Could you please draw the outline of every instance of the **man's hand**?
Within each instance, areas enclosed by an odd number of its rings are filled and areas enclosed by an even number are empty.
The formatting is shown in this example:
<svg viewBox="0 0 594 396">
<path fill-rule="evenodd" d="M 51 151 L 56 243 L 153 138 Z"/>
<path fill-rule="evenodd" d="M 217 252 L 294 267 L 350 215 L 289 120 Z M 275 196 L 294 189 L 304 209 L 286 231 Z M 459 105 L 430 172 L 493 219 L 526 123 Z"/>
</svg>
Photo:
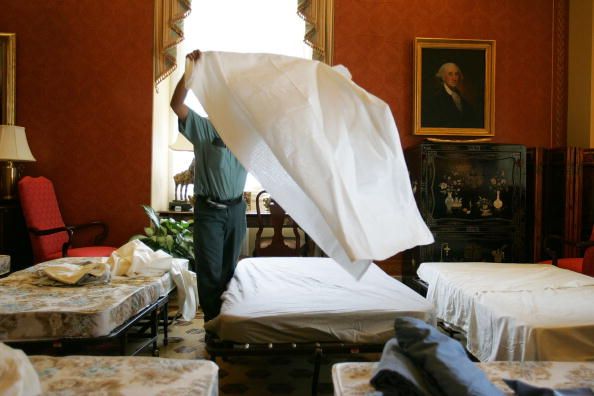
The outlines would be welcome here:
<svg viewBox="0 0 594 396">
<path fill-rule="evenodd" d="M 184 103 L 187 94 L 187 90 L 184 85 L 184 79 L 183 75 L 176 87 L 170 103 L 171 107 L 176 114 L 180 120 L 184 121 L 188 115 L 189 109 Z M 201 55 L 201 50 L 194 50 L 186 55 L 186 58 L 191 60 L 194 62 L 198 61 Z"/>
</svg>

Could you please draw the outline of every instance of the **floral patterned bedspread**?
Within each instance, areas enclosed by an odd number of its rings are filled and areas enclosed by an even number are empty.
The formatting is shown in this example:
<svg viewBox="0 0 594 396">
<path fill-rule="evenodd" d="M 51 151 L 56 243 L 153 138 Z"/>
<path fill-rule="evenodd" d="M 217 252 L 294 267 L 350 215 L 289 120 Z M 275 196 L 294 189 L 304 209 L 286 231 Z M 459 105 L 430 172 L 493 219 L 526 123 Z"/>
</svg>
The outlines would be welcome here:
<svg viewBox="0 0 594 396">
<path fill-rule="evenodd" d="M 52 357 L 46 356 L 29 356 L 30 360 L 38 374 L 44 395 L 72 395 L 95 394 L 124 395 L 201 395 L 214 396 L 218 394 L 218 368 L 216 364 L 207 360 L 186 360 L 143 357 L 107 357 L 85 356 Z"/>
<path fill-rule="evenodd" d="M 77 264 L 102 260 L 102 258 L 85 258 L 62 258 L 38 264 L 25 270 L 14 273 L 0 281 L 0 340 L 19 341 L 49 339 L 68 337 L 96 337 L 106 335 L 137 313 L 173 289 L 173 284 L 169 273 L 159 277 L 112 277 L 109 284 L 77 286 L 38 286 L 36 272 L 45 266 L 60 263 L 70 263 Z"/>
<path fill-rule="evenodd" d="M 507 395 L 514 395 L 513 391 L 504 383 L 502 379 L 517 379 L 537 386 L 556 389 L 567 388 L 590 387 L 594 392 L 594 362 L 511 362 L 498 361 L 492 362 L 477 363 L 491 381 Z M 332 368 L 332 376 L 334 385 L 335 395 L 348 396 L 360 396 L 369 394 L 375 391 L 374 387 L 370 384 L 373 370 L 377 363 L 361 362 L 336 363 Z"/>
</svg>

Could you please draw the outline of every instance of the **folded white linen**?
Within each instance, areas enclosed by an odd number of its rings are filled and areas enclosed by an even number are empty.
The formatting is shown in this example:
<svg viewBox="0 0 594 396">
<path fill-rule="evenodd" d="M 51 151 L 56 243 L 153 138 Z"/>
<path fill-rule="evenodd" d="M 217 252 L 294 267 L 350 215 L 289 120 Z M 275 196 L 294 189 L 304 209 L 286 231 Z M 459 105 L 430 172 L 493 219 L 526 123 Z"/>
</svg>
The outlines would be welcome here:
<svg viewBox="0 0 594 396">
<path fill-rule="evenodd" d="M 81 286 L 87 284 L 94 284 L 109 283 L 111 276 L 110 267 L 107 263 L 99 262 L 91 262 L 82 265 L 66 263 L 64 263 L 49 265 L 39 270 L 39 275 L 42 277 L 46 277 L 61 284 L 76 286 Z"/>
<path fill-rule="evenodd" d="M 41 386 L 38 375 L 28 358 L 21 350 L 11 348 L 3 343 L 0 343 L 0 395 L 9 396 L 32 396 L 41 394 Z"/>
<path fill-rule="evenodd" d="M 111 267 L 113 276 L 127 276 L 131 277 L 144 275 L 157 276 L 169 272 L 176 286 L 178 302 L 182 316 L 187 321 L 192 320 L 195 316 L 199 304 L 197 288 L 196 275 L 194 272 L 188 270 L 188 260 L 184 259 L 174 258 L 162 250 L 154 251 L 139 240 L 132 240 L 119 248 L 113 252 L 107 261 Z"/>
<path fill-rule="evenodd" d="M 433 238 L 420 215 L 414 199 L 396 125 L 388 105 L 352 82 L 344 68 L 337 70 L 319 62 L 279 55 L 203 52 L 196 66 L 188 65 L 185 76 L 186 84 L 197 96 L 223 140 L 244 166 L 311 237 L 324 252 L 358 279 L 373 260 L 382 260 L 413 246 L 432 243 Z"/>
</svg>

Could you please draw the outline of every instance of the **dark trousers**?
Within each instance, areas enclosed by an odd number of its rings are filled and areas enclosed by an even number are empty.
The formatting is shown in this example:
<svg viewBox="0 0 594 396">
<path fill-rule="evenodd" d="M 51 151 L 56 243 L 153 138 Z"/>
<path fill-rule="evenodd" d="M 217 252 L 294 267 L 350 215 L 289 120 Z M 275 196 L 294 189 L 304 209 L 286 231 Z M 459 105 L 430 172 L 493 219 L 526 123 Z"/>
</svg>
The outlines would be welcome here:
<svg viewBox="0 0 594 396">
<path fill-rule="evenodd" d="M 233 275 L 246 231 L 246 203 L 242 200 L 237 204 L 229 206 L 225 209 L 212 208 L 199 199 L 195 206 L 194 244 L 197 267 L 197 277 L 199 301 L 204 313 L 205 322 L 214 318 L 219 314 L 222 302 L 221 297 Z"/>
</svg>

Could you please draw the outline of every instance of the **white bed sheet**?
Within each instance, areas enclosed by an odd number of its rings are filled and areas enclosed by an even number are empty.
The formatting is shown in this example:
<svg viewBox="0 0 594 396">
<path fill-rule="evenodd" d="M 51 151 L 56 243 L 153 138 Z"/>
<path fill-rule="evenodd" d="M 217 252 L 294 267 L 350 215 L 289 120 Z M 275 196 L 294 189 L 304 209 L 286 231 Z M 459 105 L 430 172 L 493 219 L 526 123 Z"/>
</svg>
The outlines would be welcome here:
<svg viewBox="0 0 594 396">
<path fill-rule="evenodd" d="M 215 332 L 221 339 L 239 342 L 263 343 L 304 342 L 322 342 L 383 343 L 394 335 L 394 319 L 398 316 L 412 316 L 434 324 L 435 320 L 433 308 L 426 300 L 405 285 L 386 274 L 377 265 L 372 264 L 360 280 L 356 280 L 331 258 L 267 257 L 243 259 L 239 262 L 233 278 L 224 294 L 221 315 L 205 324 L 206 330 Z"/>
<path fill-rule="evenodd" d="M 427 299 L 434 304 L 438 318 L 466 333 L 468 350 L 482 361 L 506 360 L 511 361 L 535 360 L 540 361 L 594 361 L 594 278 L 545 264 L 474 263 L 422 263 L 417 272 L 420 278 L 429 284 Z"/>
</svg>

